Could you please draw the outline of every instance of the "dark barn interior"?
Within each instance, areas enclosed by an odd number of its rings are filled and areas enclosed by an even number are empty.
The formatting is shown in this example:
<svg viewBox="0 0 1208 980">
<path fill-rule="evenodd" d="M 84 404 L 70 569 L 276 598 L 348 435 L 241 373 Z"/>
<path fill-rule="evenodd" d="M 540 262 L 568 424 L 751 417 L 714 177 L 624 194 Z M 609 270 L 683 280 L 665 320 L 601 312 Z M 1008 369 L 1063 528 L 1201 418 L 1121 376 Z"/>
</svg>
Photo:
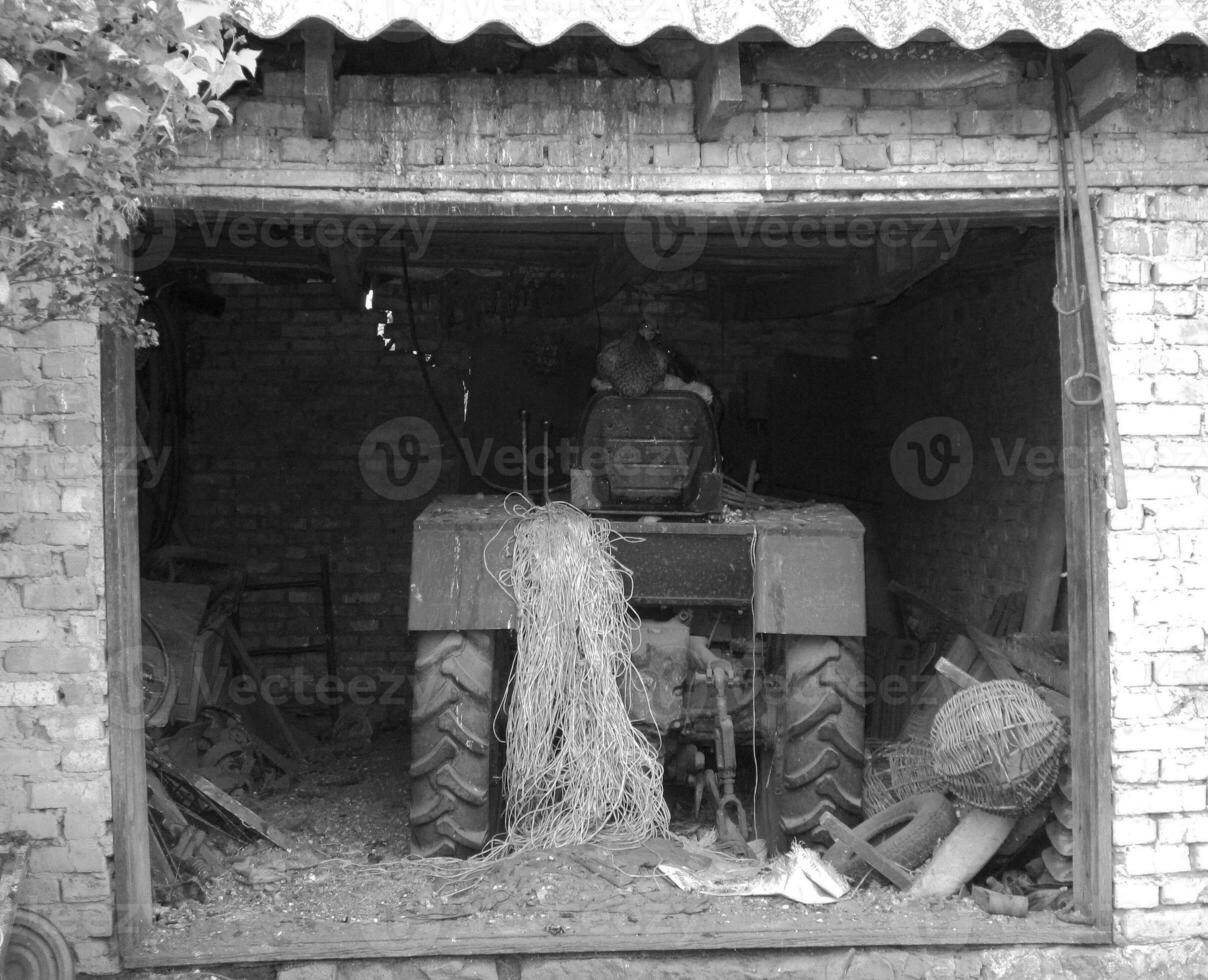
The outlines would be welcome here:
<svg viewBox="0 0 1208 980">
<path fill-rule="evenodd" d="M 627 222 L 615 217 L 282 217 L 210 215 L 178 223 L 171 255 L 147 286 L 159 344 L 139 355 L 139 416 L 146 444 L 140 504 L 145 576 L 228 587 L 228 622 L 195 672 L 191 704 L 182 685 L 159 733 L 170 765 L 197 764 L 275 831 L 305 843 L 303 859 L 242 857 L 256 835 L 237 835 L 192 879 L 170 858 L 158 863 L 159 921 L 171 929 L 264 913 L 370 923 L 448 916 L 447 884 L 407 871 L 409 738 L 417 637 L 407 626 L 414 520 L 436 495 L 521 491 L 518 447 L 549 439 L 551 467 L 529 470 L 530 496 L 566 499 L 567 463 L 601 347 L 647 322 L 657 328 L 682 377 L 711 387 L 729 506 L 826 502 L 846 505 L 863 523 L 868 636 L 863 640 L 865 762 L 906 735 L 926 734 L 938 697 L 956 690 L 933 672 L 942 654 L 982 680 L 996 675 L 976 648 L 955 644 L 954 622 L 970 623 L 997 637 L 1021 631 L 1031 569 L 1045 549 L 1045 509 L 1060 508 L 1061 383 L 1054 309 L 1054 228 L 1042 216 L 956 216 L 676 215 L 669 212 Z M 538 916 L 540 887 L 519 873 L 461 897 L 479 916 L 506 915 L 499 887 L 516 896 L 514 914 Z M 1061 893 L 1063 868 L 1040 865 L 1047 806 L 997 866 L 1040 869 L 1034 890 Z M 691 786 L 675 785 L 667 760 L 673 829 L 710 825 L 709 805 L 694 814 Z M 757 756 L 741 745 L 737 789 L 753 814 Z M 692 908 L 663 889 L 648 896 L 668 919 Z M 607 909 L 612 898 L 579 894 L 556 908 Z M 152 819 L 168 855 L 174 834 L 161 815 Z M 1063 608 L 1050 605 L 1044 631 L 1062 628 Z M 258 696 L 232 699 L 238 674 Z M 206 690 L 232 715 L 206 714 Z M 667 243 L 699 249 L 684 261 Z M 1060 559 L 1049 584 L 1058 603 Z M 358 234 L 368 248 L 342 244 Z"/>
</svg>

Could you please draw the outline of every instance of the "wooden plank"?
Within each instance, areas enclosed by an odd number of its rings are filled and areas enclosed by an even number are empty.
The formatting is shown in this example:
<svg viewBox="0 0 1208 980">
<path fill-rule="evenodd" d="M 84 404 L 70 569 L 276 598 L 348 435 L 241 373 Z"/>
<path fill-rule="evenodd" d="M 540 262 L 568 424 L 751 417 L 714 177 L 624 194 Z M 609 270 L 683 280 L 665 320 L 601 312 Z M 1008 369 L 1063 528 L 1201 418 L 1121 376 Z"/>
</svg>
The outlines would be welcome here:
<svg viewBox="0 0 1208 980">
<path fill-rule="evenodd" d="M 1064 481 L 1060 475 L 1055 475 L 1046 482 L 1042 499 L 1040 519 L 1037 526 L 1037 537 L 1031 553 L 1027 585 L 1027 595 L 1021 632 L 1040 633 L 1055 629 L 1054 619 L 1065 560 L 1065 546 Z"/>
<path fill-rule="evenodd" d="M 232 939 L 228 931 L 201 939 L 188 933 L 166 932 L 155 943 L 123 960 L 128 968 L 199 967 L 218 964 L 274 963 L 288 961 L 435 956 L 465 957 L 516 954 L 561 955 L 581 953 L 699 953 L 714 950 L 772 950 L 847 947 L 938 947 L 1101 944 L 1111 935 L 1103 930 L 1059 921 L 1052 913 L 1034 913 L 1025 920 L 986 916 L 969 903 L 949 902 L 937 913 L 914 907 L 907 911 L 871 910 L 858 916 L 827 916 L 827 908 L 812 909 L 808 918 L 793 926 L 770 926 L 744 919 L 741 925 L 705 914 L 634 923 L 622 915 L 599 915 L 565 920 L 566 932 L 555 936 L 544 930 L 549 920 L 533 916 L 531 924 L 515 926 L 414 920 L 375 924 L 281 920 L 270 935 L 248 933 Z"/>
<path fill-rule="evenodd" d="M 200 793 L 209 799 L 212 803 L 228 813 L 250 829 L 285 850 L 290 850 L 293 846 L 293 842 L 269 823 L 200 774 L 185 772 L 179 773 Z"/>
<path fill-rule="evenodd" d="M 1112 832 L 1110 656 L 1108 642 L 1108 597 L 1103 415 L 1091 406 L 1078 406 L 1062 398 L 1062 431 L 1065 466 L 1065 517 L 1067 544 L 1067 590 L 1070 664 L 1071 758 L 1075 842 L 1073 896 L 1075 908 L 1096 928 L 1112 933 Z M 1090 349 L 1090 328 L 1084 315 L 1059 316 L 1062 377 L 1068 377 L 1078 369 L 1078 331 L 1082 331 L 1084 344 Z"/>
<path fill-rule="evenodd" d="M 137 487 L 137 468 L 134 464 L 138 435 L 135 417 L 135 376 L 133 340 L 115 324 L 103 322 L 100 337 L 104 566 L 105 592 L 105 650 L 108 666 L 109 737 L 114 851 L 115 928 L 122 953 L 139 943 L 151 927 L 151 882 L 143 706 Z"/>
<path fill-rule="evenodd" d="M 304 120 L 308 137 L 327 140 L 332 137 L 335 97 L 334 88 L 334 30 L 330 24 L 311 20 L 302 29 L 305 46 L 304 103 Z"/>
<path fill-rule="evenodd" d="M 1019 680 L 1019 674 L 1006 658 L 998 651 L 995 639 L 983 631 L 957 617 L 951 612 L 920 593 L 897 582 L 890 582 L 889 591 L 942 621 L 954 630 L 963 633 L 976 643 L 979 651 L 996 678 Z"/>
<path fill-rule="evenodd" d="M 909 871 L 899 864 L 885 857 L 869 842 L 855 835 L 852 830 L 838 820 L 833 813 L 827 812 L 820 819 L 820 826 L 838 842 L 842 844 L 888 880 L 901 891 L 908 890 L 913 882 L 913 878 Z"/>
<path fill-rule="evenodd" d="M 295 738 L 291 727 L 282 714 L 278 706 L 266 697 L 261 696 L 252 704 L 239 705 L 241 718 L 265 740 L 276 745 L 294 758 L 302 759 L 303 753 Z M 264 692 L 263 677 L 238 633 L 229 621 L 222 626 L 224 635 L 236 666 L 255 680 L 258 696 Z M 257 723 L 258 718 L 263 720 L 263 724 Z"/>
<path fill-rule="evenodd" d="M 720 139 L 726 124 L 741 108 L 744 100 L 739 65 L 739 42 L 732 41 L 727 43 L 709 47 L 695 79 L 695 131 L 699 142 L 712 142 Z"/>
<path fill-rule="evenodd" d="M 1068 74 L 1081 125 L 1088 128 L 1108 113 L 1128 102 L 1136 96 L 1138 87 L 1136 53 L 1114 38 L 1103 40 L 1070 69 Z"/>
<path fill-rule="evenodd" d="M 1018 669 L 1035 677 L 1040 683 L 1067 696 L 1070 692 L 1069 679 L 1069 666 L 1044 653 L 1030 642 L 1028 638 L 1031 634 L 1015 634 L 1002 640 L 998 648 Z M 1056 634 L 1038 634 L 1043 637 L 1051 637 Z"/>
<path fill-rule="evenodd" d="M 936 664 L 937 673 L 949 679 L 960 689 L 965 689 L 975 686 L 981 682 L 976 678 L 966 672 L 945 657 L 940 657 Z"/>
</svg>

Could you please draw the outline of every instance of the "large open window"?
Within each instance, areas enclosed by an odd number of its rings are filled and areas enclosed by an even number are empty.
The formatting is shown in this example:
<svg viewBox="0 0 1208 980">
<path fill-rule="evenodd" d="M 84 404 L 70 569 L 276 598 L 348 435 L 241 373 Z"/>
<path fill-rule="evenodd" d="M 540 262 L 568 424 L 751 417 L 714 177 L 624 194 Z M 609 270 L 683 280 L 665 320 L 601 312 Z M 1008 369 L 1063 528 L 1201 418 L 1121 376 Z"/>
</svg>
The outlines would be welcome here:
<svg viewBox="0 0 1208 980">
<path fill-rule="evenodd" d="M 599 346 L 647 321 L 716 394 L 725 474 L 764 496 L 841 503 L 866 528 L 865 738 L 870 746 L 926 724 L 919 702 L 930 664 L 949 649 L 952 619 L 998 634 L 1017 632 L 1044 533 L 1064 535 L 1045 632 L 1068 632 L 1068 690 L 1052 700 L 1070 726 L 1071 863 L 1062 864 L 1081 925 L 1042 911 L 1024 920 L 985 916 L 966 901 L 940 911 L 892 910 L 865 895 L 807 916 L 765 900 L 732 901 L 651 919 L 585 905 L 550 920 L 528 908 L 467 910 L 463 917 L 374 913 L 362 900 L 368 877 L 284 866 L 261 915 L 243 913 L 246 884 L 226 879 L 187 917 L 149 927 L 152 897 L 142 731 L 114 733 L 114 788 L 125 963 L 136 965 L 348 957 L 385 956 L 820 946 L 1101 942 L 1110 938 L 1110 814 L 1103 480 L 1098 410 L 1063 398 L 1063 382 L 1083 365 L 1082 323 L 1053 311 L 1055 233 L 1051 199 L 996 199 L 674 212 L 593 206 L 559 217 L 467 211 L 460 203 L 395 217 L 243 211 L 177 213 L 173 249 L 148 278 L 160 308 L 161 347 L 138 356 L 110 340 L 105 387 L 106 463 L 116 478 L 106 500 L 111 666 L 116 703 L 139 703 L 143 681 L 138 618 L 139 555 L 182 547 L 236 558 L 251 582 L 294 586 L 243 594 L 236 626 L 261 678 L 275 679 L 286 721 L 321 760 L 308 771 L 235 783 L 242 803 L 347 866 L 398 868 L 371 876 L 384 907 L 407 908 L 407 840 L 408 706 L 395 679 L 412 675 L 415 648 L 407 626 L 412 521 L 436 493 L 520 489 L 518 470 L 494 450 L 519 442 L 518 409 L 549 421 L 552 442 L 573 438 Z M 930 618 L 889 583 L 923 595 L 951 615 Z M 145 448 L 139 472 L 118 465 L 140 429 Z M 229 681 L 218 656 L 198 698 Z M 329 562 L 328 613 L 315 589 L 322 556 Z M 1020 865 L 1046 847 L 1042 819 Z M 241 936 L 231 936 L 222 895 L 241 916 Z M 315 681 L 335 673 L 331 711 Z M 454 448 L 446 423 L 467 439 L 465 453 Z M 180 716 L 156 732 L 169 737 L 185 725 Z M 374 464 L 375 438 L 394 447 Z M 270 727 L 255 736 L 282 753 Z M 369 696 L 350 708 L 352 684 Z M 302 917 L 290 902 L 310 892 Z"/>
</svg>

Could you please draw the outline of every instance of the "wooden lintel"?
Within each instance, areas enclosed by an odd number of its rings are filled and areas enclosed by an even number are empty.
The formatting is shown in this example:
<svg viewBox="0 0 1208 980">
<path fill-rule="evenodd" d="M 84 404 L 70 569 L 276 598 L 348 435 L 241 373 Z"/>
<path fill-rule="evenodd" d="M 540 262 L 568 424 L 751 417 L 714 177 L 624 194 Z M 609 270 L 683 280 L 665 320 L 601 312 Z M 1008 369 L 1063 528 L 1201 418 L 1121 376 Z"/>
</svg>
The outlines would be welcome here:
<svg viewBox="0 0 1208 980">
<path fill-rule="evenodd" d="M 1136 53 L 1115 39 L 1101 41 L 1067 72 L 1081 127 L 1086 129 L 1107 114 L 1133 98 L 1137 92 Z"/>
<path fill-rule="evenodd" d="M 719 140 L 726 124 L 743 105 L 743 94 L 739 68 L 739 45 L 734 41 L 710 47 L 703 61 L 695 80 L 695 127 L 697 139 L 702 142 L 710 142 Z"/>
<path fill-rule="evenodd" d="M 330 139 L 333 130 L 334 96 L 334 29 L 328 24 L 314 20 L 302 28 L 305 46 L 304 103 L 304 120 L 308 136 L 312 138 Z"/>
</svg>

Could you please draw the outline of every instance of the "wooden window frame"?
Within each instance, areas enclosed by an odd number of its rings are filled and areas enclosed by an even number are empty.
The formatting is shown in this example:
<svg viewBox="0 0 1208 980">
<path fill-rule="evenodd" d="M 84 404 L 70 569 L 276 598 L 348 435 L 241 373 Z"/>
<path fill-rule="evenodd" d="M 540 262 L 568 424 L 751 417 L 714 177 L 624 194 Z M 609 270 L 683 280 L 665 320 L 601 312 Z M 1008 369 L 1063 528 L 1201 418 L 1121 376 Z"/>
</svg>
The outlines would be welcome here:
<svg viewBox="0 0 1208 980">
<path fill-rule="evenodd" d="M 916 922 L 899 932 L 878 932 L 868 946 L 1035 943 L 1101 944 L 1113 942 L 1110 654 L 1108 644 L 1107 523 L 1102 417 L 1100 408 L 1075 405 L 1062 397 L 1071 671 L 1071 758 L 1074 786 L 1074 904 L 1081 921 L 1063 930 L 1029 928 L 1028 920 L 980 935 L 925 928 Z M 101 341 L 102 432 L 107 650 L 110 703 L 130 717 L 129 706 L 141 706 L 141 643 L 137 514 L 137 472 L 131 447 L 136 447 L 134 350 L 130 339 L 106 324 Z M 229 951 L 146 949 L 152 910 L 143 731 L 138 726 L 110 724 L 110 750 L 114 827 L 116 926 L 122 965 L 128 968 L 230 962 Z M 722 216 L 735 214 L 885 218 L 943 214 L 991 223 L 1014 216 L 1054 217 L 1055 198 L 1019 197 L 940 199 L 890 201 L 750 206 L 714 203 L 709 208 Z M 375 958 L 528 952 L 552 955 L 585 952 L 571 937 L 544 937 L 519 946 L 487 936 L 480 951 L 463 937 L 454 945 L 423 947 L 399 934 L 311 946 L 244 943 L 257 948 L 240 959 L 246 962 L 355 957 L 372 938 Z M 1082 331 L 1086 351 L 1094 351 L 1086 313 L 1058 319 L 1062 378 L 1074 373 L 1078 360 L 1077 331 Z M 816 937 L 800 934 L 753 937 L 747 948 L 830 948 L 854 943 L 852 937 L 822 930 Z M 670 933 L 645 936 L 640 946 L 621 936 L 598 947 L 598 953 L 689 949 Z M 566 217 L 623 218 L 631 204 L 565 206 Z M 474 208 L 475 216 L 505 221 L 524 214 L 516 205 L 485 202 Z M 426 203 L 426 216 L 468 215 L 466 202 Z M 263 206 L 235 195 L 224 203 L 229 212 L 254 212 Z M 710 949 L 710 939 L 694 934 L 690 949 Z M 733 939 L 718 939 L 717 948 L 737 948 Z M 307 201 L 298 201 L 292 210 L 306 209 Z"/>
</svg>

